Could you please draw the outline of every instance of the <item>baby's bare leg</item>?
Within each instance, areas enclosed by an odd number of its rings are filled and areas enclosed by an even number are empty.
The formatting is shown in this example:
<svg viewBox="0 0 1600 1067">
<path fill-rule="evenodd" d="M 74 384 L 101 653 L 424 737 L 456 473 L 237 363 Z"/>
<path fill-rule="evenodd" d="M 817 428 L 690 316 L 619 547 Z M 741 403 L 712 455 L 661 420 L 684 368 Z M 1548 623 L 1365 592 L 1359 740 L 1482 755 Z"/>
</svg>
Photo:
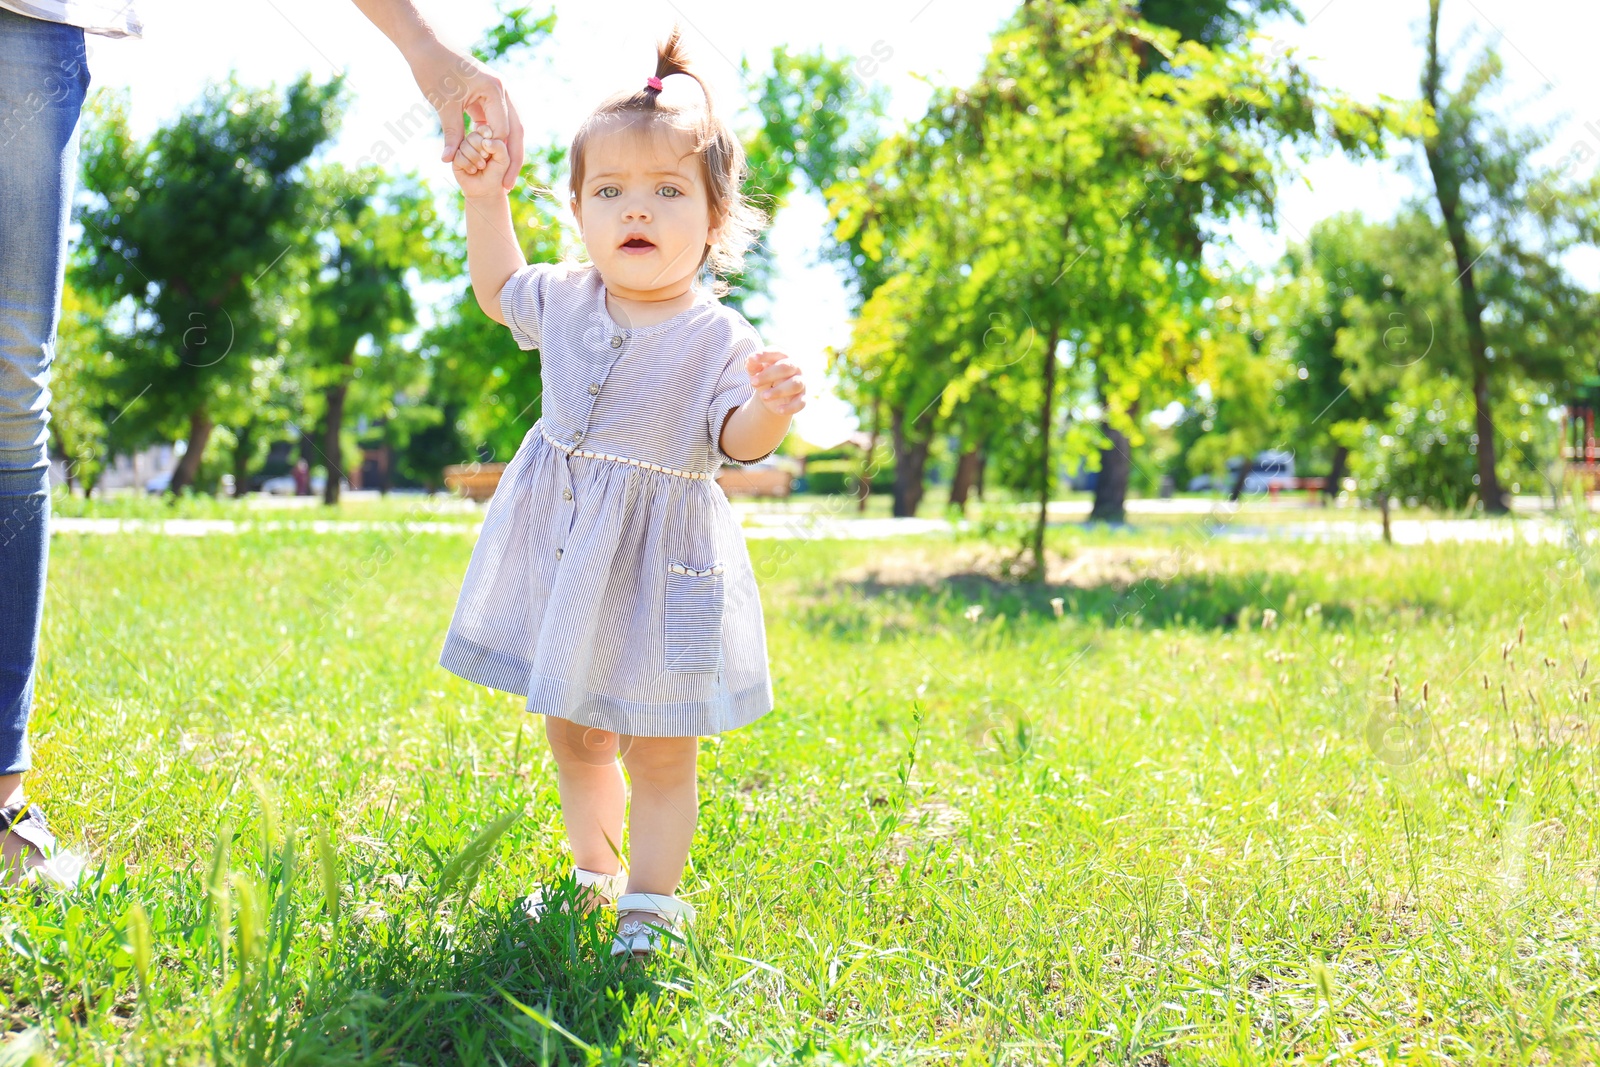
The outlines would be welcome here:
<svg viewBox="0 0 1600 1067">
<path fill-rule="evenodd" d="M 625 736 L 623 758 L 632 786 L 629 832 L 630 865 L 627 892 L 674 895 L 686 865 L 698 815 L 697 783 L 696 778 L 697 737 L 647 737 Z"/>
<path fill-rule="evenodd" d="M 621 850 L 625 789 L 621 768 L 617 760 L 619 738 L 616 733 L 581 725 L 559 717 L 545 715 L 547 736 L 558 766 L 558 785 L 563 817 L 576 867 L 613 875 L 620 870 L 620 861 L 610 844 Z"/>
</svg>

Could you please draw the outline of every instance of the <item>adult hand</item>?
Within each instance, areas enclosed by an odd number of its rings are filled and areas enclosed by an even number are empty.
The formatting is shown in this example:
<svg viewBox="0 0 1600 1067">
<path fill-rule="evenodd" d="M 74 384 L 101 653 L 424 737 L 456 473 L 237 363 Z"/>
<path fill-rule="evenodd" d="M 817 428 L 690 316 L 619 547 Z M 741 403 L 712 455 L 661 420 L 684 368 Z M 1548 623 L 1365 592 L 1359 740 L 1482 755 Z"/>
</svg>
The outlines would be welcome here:
<svg viewBox="0 0 1600 1067">
<path fill-rule="evenodd" d="M 508 191 L 515 186 L 524 160 L 523 128 L 515 108 L 499 78 L 475 59 L 455 52 L 444 45 L 436 44 L 408 58 L 413 74 L 428 103 L 438 112 L 443 133 L 442 161 L 453 162 L 464 135 L 463 111 L 476 123 L 487 125 L 505 145 L 508 163 L 502 185 Z M 476 174 L 483 166 L 478 164 L 467 172 Z"/>
</svg>

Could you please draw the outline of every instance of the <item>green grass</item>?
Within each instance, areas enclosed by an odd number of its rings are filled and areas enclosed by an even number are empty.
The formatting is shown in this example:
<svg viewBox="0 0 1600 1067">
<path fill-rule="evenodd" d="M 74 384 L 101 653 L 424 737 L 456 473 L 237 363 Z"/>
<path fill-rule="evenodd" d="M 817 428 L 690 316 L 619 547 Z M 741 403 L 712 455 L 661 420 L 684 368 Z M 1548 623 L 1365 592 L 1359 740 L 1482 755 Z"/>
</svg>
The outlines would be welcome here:
<svg viewBox="0 0 1600 1067">
<path fill-rule="evenodd" d="M 974 547 L 942 537 L 877 543 L 755 541 L 779 708 L 753 726 L 703 743 L 700 826 L 682 891 L 700 910 L 695 958 L 619 976 L 596 921 L 525 923 L 518 897 L 567 866 L 550 754 L 517 699 L 471 686 L 434 666 L 470 541 L 391 528 L 328 538 L 298 528 L 201 539 L 141 535 L 55 538 L 31 784 L 57 824 L 105 863 L 67 897 L 12 891 L 0 899 L 0 1011 L 16 1061 L 93 1063 L 1096 1063 L 1141 1064 L 1594 1062 L 1599 1056 L 1595 687 L 1600 571 L 1590 552 L 1494 544 L 1403 547 L 1206 542 L 1190 525 L 1121 532 L 1052 528 L 1051 547 L 1086 564 L 1073 585 L 1027 589 L 968 574 L 930 584 L 842 579 L 917 552 L 928 562 Z"/>
<path fill-rule="evenodd" d="M 255 494 L 239 499 L 190 493 L 178 498 L 120 491 L 91 497 L 73 496 L 58 488 L 52 500 L 52 512 L 57 517 L 138 520 L 152 523 L 170 519 L 212 519 L 261 524 L 307 524 L 319 522 L 481 522 L 483 507 L 450 494 L 393 494 L 386 497 L 345 499 L 331 508 L 322 504 L 319 497 L 283 497 Z"/>
</svg>

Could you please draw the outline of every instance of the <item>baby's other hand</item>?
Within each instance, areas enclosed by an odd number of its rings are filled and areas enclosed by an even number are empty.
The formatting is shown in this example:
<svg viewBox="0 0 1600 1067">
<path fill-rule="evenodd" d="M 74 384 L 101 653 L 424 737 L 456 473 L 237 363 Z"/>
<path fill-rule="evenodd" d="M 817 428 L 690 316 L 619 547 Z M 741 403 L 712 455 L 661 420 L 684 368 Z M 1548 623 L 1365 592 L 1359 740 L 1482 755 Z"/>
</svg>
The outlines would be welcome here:
<svg viewBox="0 0 1600 1067">
<path fill-rule="evenodd" d="M 509 162 L 509 153 L 504 142 L 494 138 L 493 131 L 486 126 L 478 126 L 468 133 L 457 148 L 453 161 L 453 175 L 467 197 L 489 196 L 504 192 L 504 178 Z"/>
<path fill-rule="evenodd" d="M 777 415 L 790 416 L 804 408 L 806 391 L 800 367 L 783 352 L 773 349 L 765 349 L 747 357 L 747 370 L 751 375 L 751 383 L 758 399 L 768 410 Z"/>
</svg>

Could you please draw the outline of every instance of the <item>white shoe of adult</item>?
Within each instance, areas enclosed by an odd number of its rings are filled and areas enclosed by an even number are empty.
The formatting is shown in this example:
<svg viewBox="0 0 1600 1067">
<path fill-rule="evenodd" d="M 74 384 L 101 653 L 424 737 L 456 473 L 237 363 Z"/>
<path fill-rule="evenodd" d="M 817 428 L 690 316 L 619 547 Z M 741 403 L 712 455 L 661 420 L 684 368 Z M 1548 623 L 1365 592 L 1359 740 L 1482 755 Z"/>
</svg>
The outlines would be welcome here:
<svg viewBox="0 0 1600 1067">
<path fill-rule="evenodd" d="M 613 874 L 606 874 L 574 866 L 573 871 L 576 883 L 590 901 L 586 911 L 598 907 L 610 907 L 626 888 L 626 873 L 620 871 Z M 549 909 L 549 902 L 557 895 L 555 885 L 539 885 L 524 901 L 524 910 L 531 919 L 539 920 Z M 571 911 L 568 901 L 562 901 L 559 910 L 565 914 Z"/>
<path fill-rule="evenodd" d="M 43 810 L 32 801 L 23 801 L 0 809 L 0 846 L 7 854 L 0 861 L 0 884 L 19 885 L 37 883 L 60 889 L 69 889 L 76 885 L 87 862 L 82 856 L 59 847 L 53 834 L 48 828 Z"/>
<path fill-rule="evenodd" d="M 619 926 L 610 951 L 613 957 L 628 954 L 636 959 L 663 951 L 677 954 L 686 943 L 688 929 L 695 919 L 695 910 L 692 905 L 674 896 L 648 893 L 628 893 L 617 898 L 615 905 L 619 918 Z"/>
</svg>

